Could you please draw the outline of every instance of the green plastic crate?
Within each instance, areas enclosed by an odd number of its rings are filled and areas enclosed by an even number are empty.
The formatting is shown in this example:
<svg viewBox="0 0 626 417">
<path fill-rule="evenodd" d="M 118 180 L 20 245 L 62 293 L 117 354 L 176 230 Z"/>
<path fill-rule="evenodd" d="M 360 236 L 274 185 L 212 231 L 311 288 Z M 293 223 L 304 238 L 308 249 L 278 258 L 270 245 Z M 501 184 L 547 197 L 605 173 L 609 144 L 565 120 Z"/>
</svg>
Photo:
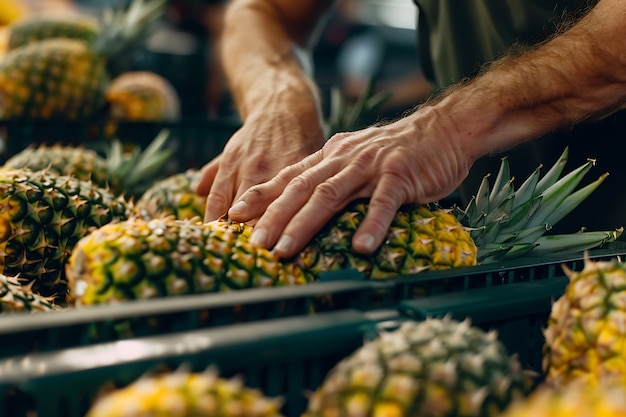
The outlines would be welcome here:
<svg viewBox="0 0 626 417">
<path fill-rule="evenodd" d="M 202 328 L 212 328 L 279 318 L 308 316 L 314 312 L 353 309 L 364 311 L 401 306 L 406 302 L 441 303 L 445 311 L 465 307 L 465 293 L 477 289 L 496 290 L 516 284 L 527 284 L 529 293 L 533 296 L 533 283 L 549 283 L 557 290 L 565 287 L 566 279 L 562 269 L 563 264 L 575 271 L 583 268 L 583 254 L 540 258 L 526 258 L 508 262 L 407 275 L 378 280 L 367 280 L 355 270 L 337 271 L 324 275 L 319 282 L 303 286 L 251 289 L 212 294 L 192 295 L 160 299 L 144 300 L 115 305 L 107 305 L 41 314 L 18 313 L 0 317 L 0 339 L 11 341 L 0 345 L 0 358 L 37 351 L 41 352 L 88 345 L 95 343 L 189 331 Z M 614 258 L 626 254 L 626 246 L 619 241 L 606 248 L 589 252 L 589 258 L 595 260 Z M 503 305 L 500 311 L 506 321 L 511 309 Z M 531 312 L 522 309 L 521 314 L 527 315 Z M 541 296 L 544 289 L 535 291 Z"/>
<path fill-rule="evenodd" d="M 517 354 L 524 368 L 541 373 L 541 357 L 544 340 L 542 330 L 547 322 L 552 300 L 561 295 L 566 283 L 564 278 L 555 278 L 468 290 L 462 293 L 444 294 L 399 302 L 395 309 L 346 309 L 313 315 L 278 318 L 156 336 L 152 336 L 16 356 L 0 360 L 0 414 L 7 417 L 36 417 L 83 417 L 103 383 L 110 382 L 122 387 L 146 372 L 162 367 L 173 369 L 184 364 L 198 372 L 213 364 L 223 376 L 242 375 L 246 385 L 258 388 L 269 396 L 282 396 L 285 400 L 283 412 L 290 417 L 299 416 L 306 406 L 306 394 L 320 385 L 328 371 L 339 361 L 361 346 L 364 340 L 374 338 L 381 329 L 394 329 L 403 321 L 448 315 L 460 320 L 470 317 L 472 324 L 487 330 L 497 330 L 500 338 L 511 354 Z"/>
</svg>

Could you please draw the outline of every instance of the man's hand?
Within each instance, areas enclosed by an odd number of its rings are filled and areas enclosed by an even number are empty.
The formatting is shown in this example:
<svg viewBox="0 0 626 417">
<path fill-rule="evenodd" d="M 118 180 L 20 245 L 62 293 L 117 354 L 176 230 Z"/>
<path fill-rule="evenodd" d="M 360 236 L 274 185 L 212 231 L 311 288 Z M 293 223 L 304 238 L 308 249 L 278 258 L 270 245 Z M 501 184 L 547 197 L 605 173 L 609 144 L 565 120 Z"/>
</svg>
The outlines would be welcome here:
<svg viewBox="0 0 626 417">
<path fill-rule="evenodd" d="M 352 244 L 356 252 L 367 253 L 374 251 L 382 242 L 399 206 L 409 202 L 430 202 L 447 196 L 466 177 L 472 161 L 462 158 L 462 150 L 451 146 L 452 141 L 441 140 L 435 133 L 420 135 L 421 128 L 414 118 L 406 118 L 384 127 L 371 127 L 357 132 L 337 134 L 330 139 L 321 150 L 298 163 L 284 169 L 274 178 L 245 192 L 229 212 L 229 217 L 236 221 L 247 221 L 259 217 L 252 238 L 253 244 L 274 249 L 278 256 L 286 258 L 296 254 L 331 217 L 354 199 L 371 196 L 367 215 L 355 235 Z"/>
<path fill-rule="evenodd" d="M 323 146 L 324 141 L 320 125 L 315 123 L 306 127 L 301 124 L 302 120 L 286 119 L 278 115 L 272 117 L 266 115 L 257 120 L 251 118 L 231 137 L 220 155 L 204 166 L 202 178 L 197 188 L 198 195 L 208 195 L 205 217 L 206 221 L 214 220 L 225 214 L 233 202 L 248 188 L 270 179 L 286 166 L 300 161 Z"/>
</svg>

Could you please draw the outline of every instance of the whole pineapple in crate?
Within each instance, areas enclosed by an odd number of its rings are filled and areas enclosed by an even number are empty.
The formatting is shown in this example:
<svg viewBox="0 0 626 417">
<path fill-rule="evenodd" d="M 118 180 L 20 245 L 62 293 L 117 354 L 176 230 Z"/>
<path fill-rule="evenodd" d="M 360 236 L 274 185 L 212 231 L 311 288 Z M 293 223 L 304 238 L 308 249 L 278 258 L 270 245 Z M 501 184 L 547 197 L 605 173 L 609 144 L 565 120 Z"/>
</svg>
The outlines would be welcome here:
<svg viewBox="0 0 626 417">
<path fill-rule="evenodd" d="M 56 305 L 51 298 L 42 296 L 32 292 L 29 286 L 22 285 L 17 278 L 0 274 L 0 315 L 9 313 L 26 311 L 29 312 L 41 312 L 62 310 L 61 306 Z"/>
<path fill-rule="evenodd" d="M 557 388 L 546 384 L 541 386 L 526 399 L 514 402 L 500 417 L 614 417 L 626 416 L 626 383 L 613 381 L 603 381 L 598 385 L 590 386 L 582 381 L 578 380 Z"/>
<path fill-rule="evenodd" d="M 556 384 L 563 384 L 575 380 L 583 380 L 589 385 L 595 385 L 598 381 L 609 378 L 622 378 L 626 382 L 626 266 L 623 260 L 615 259 L 608 261 L 593 261 L 586 259 L 582 270 L 577 272 L 564 268 L 569 280 L 564 294 L 555 301 L 545 330 L 544 361 L 544 369 L 547 381 Z"/>
<path fill-rule="evenodd" d="M 167 147 L 170 136 L 169 130 L 163 129 L 145 149 L 141 149 L 139 145 L 123 143 L 119 140 L 113 139 L 97 144 L 92 143 L 92 148 L 88 148 L 83 145 L 39 144 L 32 144 L 6 160 L 4 164 L 0 167 L 0 171 L 27 168 L 33 170 L 46 170 L 51 173 L 72 176 L 82 181 L 89 181 L 99 187 L 107 188 L 116 195 L 123 195 L 129 198 L 137 198 L 149 188 L 153 186 L 153 182 L 167 169 L 166 165 L 175 151 L 171 147 Z M 99 148 L 103 148 L 102 152 L 98 152 Z"/>
<path fill-rule="evenodd" d="M 183 172 L 174 174 L 153 183 L 141 196 L 136 202 L 135 208 L 142 216 L 150 218 L 169 216 L 182 220 L 197 218 L 204 218 L 207 197 L 196 194 L 196 189 L 201 179 L 202 171 L 195 169 L 189 169 Z"/>
<path fill-rule="evenodd" d="M 420 322 L 406 321 L 396 330 L 382 332 L 376 339 L 368 341 L 358 350 L 338 363 L 326 376 L 321 385 L 310 395 L 308 406 L 302 417 L 384 416 L 475 417 L 497 416 L 512 402 L 525 397 L 530 391 L 533 382 L 530 373 L 524 371 L 516 358 L 509 355 L 495 332 L 487 332 L 471 326 L 468 320 L 461 322 L 446 317 L 441 319 L 430 319 Z"/>
<path fill-rule="evenodd" d="M 147 416 L 192 417 L 200 416 L 207 417 L 231 416 L 260 417 L 281 417 L 280 409 L 282 405 L 282 399 L 265 397 L 260 390 L 245 387 L 240 378 L 224 379 L 212 367 L 203 372 L 191 372 L 181 367 L 174 371 L 167 371 L 153 375 L 145 375 L 123 388 L 117 388 L 101 396 L 88 410 L 86 417 L 142 417 Z"/>
<path fill-rule="evenodd" d="M 37 12 L 26 15 L 21 18 L 14 21 L 8 26 L 8 49 L 12 50 L 34 42 L 54 38 L 65 38 L 81 40 L 89 43 L 94 41 L 97 37 L 99 32 L 100 26 L 98 19 L 94 16 L 83 13 L 79 13 L 73 10 L 65 10 L 54 12 Z"/>
<path fill-rule="evenodd" d="M 206 223 L 165 218 L 150 220 L 135 218 L 118 224 L 105 226 L 78 242 L 67 266 L 67 273 L 79 304 L 93 304 L 190 293 L 209 292 L 264 286 L 309 283 L 316 280 L 325 272 L 353 268 L 372 280 L 423 271 L 468 266 L 530 254 L 557 253 L 561 251 L 579 251 L 613 241 L 620 236 L 622 230 L 591 232 L 579 232 L 564 236 L 544 236 L 549 227 L 570 211 L 603 181 L 603 177 L 573 192 L 593 164 L 589 161 L 565 176 L 561 175 L 567 151 L 563 156 L 541 180 L 538 169 L 517 191 L 513 191 L 511 181 L 501 181 L 488 194 L 483 186 L 476 200 L 466 211 L 445 209 L 432 205 L 408 205 L 399 210 L 389 229 L 388 239 L 371 255 L 356 254 L 350 247 L 351 238 L 367 211 L 367 201 L 355 201 L 328 223 L 299 255 L 292 259 L 280 260 L 270 251 L 253 247 L 248 242 L 253 226 L 232 223 L 225 220 Z M 501 180 L 508 176 L 508 166 L 505 159 L 498 177 Z M 479 216 L 477 207 L 488 210 Z"/>
<path fill-rule="evenodd" d="M 110 59 L 125 48 L 133 39 L 141 34 L 146 25 L 160 16 L 163 10 L 165 0 L 134 0 L 127 11 L 110 14 L 103 22 L 96 37 L 89 41 L 78 39 L 55 37 L 27 43 L 10 51 L 0 62 L 0 119 L 23 118 L 49 119 L 53 118 L 82 119 L 91 117 L 102 108 L 110 79 L 107 68 Z"/>
<path fill-rule="evenodd" d="M 64 306 L 67 300 L 69 290 L 65 272 L 65 264 L 76 243 L 91 231 L 107 223 L 126 219 L 131 215 L 132 204 L 105 189 L 94 186 L 91 182 L 79 180 L 73 177 L 61 176 L 44 171 L 33 171 L 26 169 L 18 169 L 0 172 L 0 273 L 18 278 L 19 282 L 38 294 L 47 297 Z"/>
<path fill-rule="evenodd" d="M 97 127 L 101 130 L 97 136 L 110 137 L 116 136 L 121 123 L 144 123 L 148 122 L 171 123 L 177 122 L 180 118 L 181 108 L 180 99 L 173 85 L 165 78 L 160 75 L 150 71 L 127 71 L 115 77 L 110 84 L 105 93 L 105 100 L 104 123 Z"/>
<path fill-rule="evenodd" d="M 108 88 L 105 95 L 108 108 L 107 112 L 110 118 L 115 121 L 151 121 L 174 122 L 179 119 L 181 110 L 179 96 L 172 84 L 165 78 L 151 71 L 129 71 L 121 74 L 114 78 Z"/>
</svg>

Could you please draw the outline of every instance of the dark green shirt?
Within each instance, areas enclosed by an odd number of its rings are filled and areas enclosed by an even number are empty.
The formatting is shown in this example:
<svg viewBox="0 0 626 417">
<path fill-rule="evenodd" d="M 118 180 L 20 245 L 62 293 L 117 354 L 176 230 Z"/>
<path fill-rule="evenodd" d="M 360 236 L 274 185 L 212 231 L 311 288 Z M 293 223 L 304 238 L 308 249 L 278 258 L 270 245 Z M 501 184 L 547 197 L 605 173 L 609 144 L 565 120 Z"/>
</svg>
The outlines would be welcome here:
<svg viewBox="0 0 626 417">
<path fill-rule="evenodd" d="M 564 16 L 579 9 L 587 0 L 569 0 L 565 1 L 549 0 L 414 0 L 419 9 L 418 32 L 421 55 L 421 62 L 425 75 L 438 87 L 445 87 L 475 73 L 481 65 L 502 55 L 508 47 L 516 43 L 529 44 L 535 43 L 553 32 Z"/>
</svg>

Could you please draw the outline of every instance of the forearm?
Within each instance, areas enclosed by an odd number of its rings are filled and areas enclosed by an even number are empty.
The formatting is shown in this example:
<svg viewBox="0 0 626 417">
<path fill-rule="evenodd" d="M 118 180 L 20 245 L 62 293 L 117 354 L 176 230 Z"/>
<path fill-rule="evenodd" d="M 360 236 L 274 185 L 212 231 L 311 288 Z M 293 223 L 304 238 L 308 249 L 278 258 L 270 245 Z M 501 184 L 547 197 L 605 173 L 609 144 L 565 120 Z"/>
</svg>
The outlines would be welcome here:
<svg viewBox="0 0 626 417">
<path fill-rule="evenodd" d="M 448 120 L 447 126 L 464 153 L 473 160 L 483 156 L 538 137 L 555 129 L 566 127 L 585 120 L 602 118 L 623 107 L 626 99 L 626 54 L 623 47 L 626 36 L 626 6 L 619 0 L 601 0 L 593 10 L 568 30 L 540 46 L 520 56 L 505 58 L 495 63 L 475 79 L 453 90 L 432 106 L 432 110 Z"/>
<path fill-rule="evenodd" d="M 300 28 L 301 32 L 290 32 L 290 16 L 285 16 L 272 1 L 247 1 L 234 1 L 227 11 L 221 45 L 225 73 L 240 115 L 245 120 L 251 117 L 283 117 L 287 113 L 300 118 L 305 117 L 309 123 L 319 123 L 319 102 L 314 84 L 302 67 L 294 51 L 294 46 L 306 47 L 307 37 L 312 32 L 315 16 L 311 17 L 310 27 Z M 323 10 L 318 6 L 314 12 L 319 14 Z"/>
</svg>

